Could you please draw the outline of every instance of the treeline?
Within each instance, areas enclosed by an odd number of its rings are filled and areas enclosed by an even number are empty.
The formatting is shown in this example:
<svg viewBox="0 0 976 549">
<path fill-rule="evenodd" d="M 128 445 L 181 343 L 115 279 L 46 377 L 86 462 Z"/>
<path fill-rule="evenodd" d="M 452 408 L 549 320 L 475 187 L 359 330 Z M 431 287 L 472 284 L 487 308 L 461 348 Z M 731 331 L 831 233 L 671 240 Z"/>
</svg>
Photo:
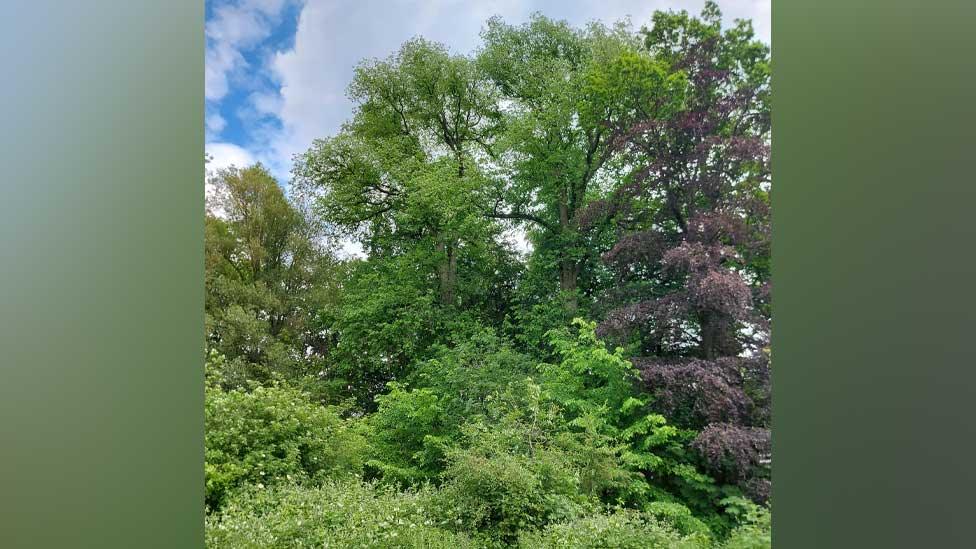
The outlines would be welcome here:
<svg viewBox="0 0 976 549">
<path fill-rule="evenodd" d="M 700 16 L 658 11 L 642 30 L 593 23 L 581 29 L 537 15 L 521 26 L 489 19 L 478 51 L 459 56 L 421 38 L 409 41 L 387 59 L 363 61 L 348 89 L 356 110 L 338 134 L 321 140 L 295 159 L 289 197 L 262 166 L 218 170 L 212 178 L 206 223 L 206 488 L 208 545 L 219 547 L 769 547 L 770 543 L 770 172 L 770 49 L 755 39 L 748 21 L 723 30 L 717 6 L 709 2 Z M 363 247 L 363 258 L 343 258 L 337 248 L 352 241 Z M 511 235 L 527 240 L 529 252 L 519 252 Z"/>
</svg>

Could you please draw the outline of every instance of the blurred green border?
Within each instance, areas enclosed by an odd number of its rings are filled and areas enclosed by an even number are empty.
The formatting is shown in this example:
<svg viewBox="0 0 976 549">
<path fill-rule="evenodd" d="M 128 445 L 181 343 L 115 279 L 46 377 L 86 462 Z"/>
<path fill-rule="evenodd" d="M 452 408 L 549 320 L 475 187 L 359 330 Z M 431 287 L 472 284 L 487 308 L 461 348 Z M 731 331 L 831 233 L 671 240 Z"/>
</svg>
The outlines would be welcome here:
<svg viewBox="0 0 976 549">
<path fill-rule="evenodd" d="M 200 547 L 202 543 L 202 348 L 203 2 L 16 1 L 9 5 L 0 24 L 0 55 L 3 60 L 0 227 L 0 488 L 0 547 Z M 774 96 L 775 371 L 774 546 L 787 549 L 807 547 L 969 547 L 972 421 L 976 272 L 973 158 L 976 4 L 959 2 L 786 2 L 773 2 Z"/>
<path fill-rule="evenodd" d="M 970 533 L 973 422 L 976 310 L 973 285 L 976 281 L 976 189 L 973 172 L 976 77 L 976 4 L 969 2 L 841 1 L 793 2 L 774 0 L 772 35 L 774 74 L 773 131 L 774 426 L 773 541 L 778 548 L 939 548 L 976 546 Z"/>
<path fill-rule="evenodd" d="M 203 0 L 169 0 L 162 2 L 16 0 L 4 5 L 0 34 L 3 77 L 0 86 L 0 211 L 0 447 L 0 548 L 190 548 L 203 546 L 203 107 L 204 71 Z"/>
</svg>

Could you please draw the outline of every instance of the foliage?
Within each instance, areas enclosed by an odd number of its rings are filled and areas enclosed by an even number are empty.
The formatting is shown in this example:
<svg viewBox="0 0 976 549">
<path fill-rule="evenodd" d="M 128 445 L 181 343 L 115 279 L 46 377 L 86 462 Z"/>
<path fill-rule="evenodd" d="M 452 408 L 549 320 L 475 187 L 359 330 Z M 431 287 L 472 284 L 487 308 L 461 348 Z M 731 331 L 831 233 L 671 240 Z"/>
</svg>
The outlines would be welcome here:
<svg viewBox="0 0 976 549">
<path fill-rule="evenodd" d="M 708 2 L 700 20 L 682 12 L 655 13 L 652 27 L 643 29 L 644 50 L 683 74 L 687 84 L 684 106 L 667 117 L 633 109 L 634 116 L 617 120 L 618 151 L 633 166 L 626 185 L 621 185 L 608 200 L 593 205 L 593 216 L 609 218 L 616 227 L 619 241 L 603 257 L 619 277 L 617 286 L 606 294 L 607 301 L 617 304 L 607 312 L 599 330 L 600 335 L 636 343 L 643 356 L 634 360 L 648 391 L 654 395 L 653 407 L 683 429 L 706 430 L 688 443 L 688 449 L 699 454 L 699 463 L 722 484 L 734 484 L 760 503 L 768 499 L 769 397 L 769 223 L 770 168 L 769 163 L 769 48 L 755 40 L 747 21 L 723 31 L 718 6 Z"/>
<path fill-rule="evenodd" d="M 313 209 L 329 222 L 335 235 L 359 237 L 368 255 L 349 279 L 349 290 L 334 326 L 341 335 L 336 363 L 328 375 L 351 386 L 367 407 L 388 382 L 399 378 L 413 361 L 428 359 L 432 345 L 443 344 L 458 310 L 467 310 L 485 324 L 501 324 L 519 268 L 510 249 L 499 237 L 502 228 L 485 216 L 487 176 L 478 162 L 499 125 L 493 90 L 467 57 L 452 56 L 441 46 L 419 39 L 407 42 L 389 59 L 360 64 L 348 91 L 357 105 L 355 117 L 336 137 L 316 141 L 308 152 L 296 159 L 294 185 L 313 198 Z"/>
<path fill-rule="evenodd" d="M 327 376 L 346 393 L 356 396 L 362 406 L 369 406 L 373 396 L 381 392 L 387 383 L 404 375 L 408 366 L 415 360 L 422 358 L 444 327 L 444 318 L 435 305 L 436 298 L 432 290 L 425 287 L 422 274 L 412 261 L 412 254 L 401 258 L 393 258 L 382 261 L 359 262 L 346 285 L 346 292 L 340 305 L 334 326 L 340 335 L 333 361 L 326 369 Z"/>
<path fill-rule="evenodd" d="M 218 171 L 209 183 L 206 222 L 206 483 L 208 544 L 218 547 L 770 547 L 771 464 L 769 47 L 756 41 L 748 21 L 723 29 L 717 6 L 709 1 L 699 18 L 683 12 L 655 12 L 648 26 L 635 33 L 626 23 L 577 27 L 536 14 L 521 26 L 489 19 L 475 54 L 459 55 L 419 37 L 406 42 L 388 57 L 361 62 L 349 87 L 353 114 L 336 134 L 319 139 L 296 158 L 288 197 L 261 165 Z M 362 257 L 338 259 L 333 249 L 350 240 L 362 246 Z M 516 253 L 507 232 L 523 234 L 530 249 Z"/>
<path fill-rule="evenodd" d="M 531 357 L 519 352 L 511 342 L 497 334 L 494 330 L 473 324 L 468 330 L 453 329 L 463 338 L 452 346 L 442 345 L 436 347 L 433 358 L 416 363 L 408 381 L 416 386 L 430 388 L 438 394 L 448 416 L 455 418 L 473 418 L 486 415 L 494 394 L 513 383 L 520 382 L 533 373 L 535 364 Z"/>
<path fill-rule="evenodd" d="M 403 484 L 416 484 L 434 477 L 440 470 L 448 441 L 446 435 L 451 425 L 451 419 L 439 396 L 430 389 L 415 389 L 408 391 L 396 383 L 390 383 L 388 393 L 376 397 L 379 404 L 377 411 L 369 416 L 370 435 L 369 439 L 373 457 L 367 464 L 376 469 L 383 479 Z"/>
<path fill-rule="evenodd" d="M 710 547 L 710 541 L 707 535 L 701 534 L 682 535 L 647 515 L 625 510 L 618 510 L 612 513 L 592 515 L 569 522 L 551 525 L 541 532 L 535 532 L 524 535 L 520 538 L 520 547 L 543 548 L 560 548 L 571 547 L 584 549 L 609 547 L 625 549 L 642 549 L 656 547 L 699 549 Z"/>
<path fill-rule="evenodd" d="M 287 387 L 256 387 L 251 392 L 238 389 L 226 391 L 212 385 L 207 388 L 205 403 L 206 437 L 205 447 L 206 502 L 209 509 L 219 509 L 228 493 L 246 483 L 264 485 L 293 480 L 316 480 L 331 476 L 360 473 L 365 457 L 365 440 L 347 420 L 343 420 L 335 410 L 310 402 L 305 394 Z"/>
<path fill-rule="evenodd" d="M 271 488 L 254 488 L 242 493 L 229 503 L 221 515 L 208 517 L 206 527 L 206 546 L 214 548 L 309 548 L 314 547 L 349 548 L 460 549 L 477 546 L 464 536 L 444 527 L 430 508 L 430 495 L 428 491 L 400 493 L 355 479 L 330 480 L 317 487 L 287 484 Z"/>
<path fill-rule="evenodd" d="M 762 549 L 771 547 L 771 515 L 768 509 L 752 506 L 742 521 L 741 525 L 735 529 L 722 545 L 722 549 Z"/>
<path fill-rule="evenodd" d="M 615 487 L 615 491 L 604 495 L 609 502 L 639 506 L 647 501 L 671 501 L 679 499 L 700 513 L 719 529 L 728 528 L 728 524 L 717 511 L 716 502 L 723 494 L 714 481 L 697 467 L 695 455 L 685 448 L 696 432 L 678 428 L 650 407 L 652 399 L 638 390 L 638 370 L 623 356 L 620 347 L 611 352 L 595 335 L 595 323 L 577 319 L 573 322 L 577 330 L 575 334 L 565 328 L 551 331 L 550 337 L 562 360 L 558 365 L 541 365 L 551 395 L 567 411 L 567 421 L 593 438 L 602 440 L 605 447 L 613 448 L 621 463 L 630 473 L 628 481 Z"/>
<path fill-rule="evenodd" d="M 448 465 L 443 475 L 443 506 L 448 509 L 456 509 L 450 516 L 469 531 L 487 533 L 492 539 L 511 543 L 521 530 L 534 528 L 558 519 L 574 516 L 596 502 L 582 487 L 586 479 L 600 477 L 596 470 L 601 465 L 587 459 L 585 444 L 570 433 L 554 404 L 542 400 L 541 387 L 529 380 L 509 386 L 505 392 L 497 394 L 486 418 L 468 424 L 462 429 L 466 444 L 453 448 L 448 455 Z"/>
<path fill-rule="evenodd" d="M 219 169 L 209 180 L 213 191 L 208 198 L 208 213 L 205 219 L 206 347 L 224 356 L 233 364 L 237 374 L 224 380 L 224 387 L 243 386 L 241 377 L 266 382 L 277 376 L 295 379 L 307 377 L 317 361 L 329 353 L 334 343 L 330 333 L 316 323 L 317 311 L 329 308 L 336 300 L 335 273 L 338 269 L 328 250 L 316 243 L 317 225 L 286 199 L 280 188 L 264 167 Z"/>
<path fill-rule="evenodd" d="M 637 41 L 621 27 L 610 29 L 595 23 L 583 30 L 573 29 L 564 22 L 553 21 L 537 14 L 528 22 L 518 27 L 509 25 L 497 18 L 491 19 L 483 33 L 485 44 L 477 59 L 478 64 L 499 90 L 508 105 L 505 111 L 505 131 L 495 143 L 495 155 L 499 161 L 503 178 L 493 190 L 494 201 L 488 215 L 527 228 L 534 245 L 534 260 L 550 273 L 558 273 L 558 289 L 549 297 L 562 305 L 570 315 L 577 311 L 581 293 L 580 282 L 593 276 L 594 236 L 580 226 L 578 216 L 588 201 L 601 194 L 600 177 L 611 158 L 611 133 L 607 125 L 616 112 L 593 78 L 595 72 L 624 52 L 635 52 Z"/>
<path fill-rule="evenodd" d="M 561 361 L 558 365 L 543 364 L 540 369 L 554 398 L 572 414 L 578 417 L 605 408 L 604 416 L 610 424 L 619 421 L 626 400 L 635 395 L 635 385 L 638 371 L 623 357 L 620 349 L 610 352 L 596 337 L 594 324 L 578 318 L 572 322 L 578 329 L 575 336 L 566 328 L 555 329 L 549 333 L 550 341 Z"/>
<path fill-rule="evenodd" d="M 700 538 L 711 536 L 712 532 L 706 524 L 693 515 L 690 509 L 680 503 L 664 501 L 654 501 L 644 506 L 643 510 L 645 514 L 683 535 L 695 535 Z"/>
</svg>

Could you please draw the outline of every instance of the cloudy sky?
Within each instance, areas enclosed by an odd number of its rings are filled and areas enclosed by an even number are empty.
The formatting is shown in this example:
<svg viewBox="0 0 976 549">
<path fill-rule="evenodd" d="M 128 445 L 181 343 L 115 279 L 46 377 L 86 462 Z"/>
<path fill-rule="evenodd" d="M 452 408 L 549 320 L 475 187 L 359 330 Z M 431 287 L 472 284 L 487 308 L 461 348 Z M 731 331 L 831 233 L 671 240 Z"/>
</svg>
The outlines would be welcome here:
<svg viewBox="0 0 976 549">
<path fill-rule="evenodd" d="M 446 44 L 453 52 L 468 53 L 478 45 L 481 27 L 487 18 L 499 14 L 509 23 L 522 23 L 535 11 L 579 26 L 595 18 L 610 23 L 628 16 L 636 28 L 649 21 L 650 14 L 657 9 L 685 9 L 697 15 L 705 0 L 219 0 L 206 0 L 206 149 L 213 158 L 210 168 L 261 162 L 286 186 L 293 154 L 306 150 L 313 139 L 332 135 L 351 114 L 351 105 L 344 93 L 355 65 L 363 58 L 386 57 L 407 39 L 417 35 Z M 750 18 L 760 39 L 770 41 L 770 0 L 718 0 L 725 19 Z"/>
</svg>

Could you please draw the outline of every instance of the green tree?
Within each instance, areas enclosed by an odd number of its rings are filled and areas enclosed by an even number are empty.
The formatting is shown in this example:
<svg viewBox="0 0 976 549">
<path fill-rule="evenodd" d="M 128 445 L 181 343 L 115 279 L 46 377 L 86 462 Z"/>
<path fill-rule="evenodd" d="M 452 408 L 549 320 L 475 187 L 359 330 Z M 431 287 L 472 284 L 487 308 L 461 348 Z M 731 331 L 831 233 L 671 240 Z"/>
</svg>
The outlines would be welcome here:
<svg viewBox="0 0 976 549">
<path fill-rule="evenodd" d="M 208 213 L 205 220 L 206 347 L 220 353 L 237 366 L 244 378 L 267 380 L 274 373 L 294 377 L 307 375 L 311 357 L 324 357 L 330 350 L 333 342 L 330 334 L 316 326 L 315 315 L 335 299 L 334 275 L 335 263 L 331 255 L 317 242 L 315 225 L 287 200 L 277 183 L 263 166 L 218 170 L 210 179 L 214 192 L 208 200 Z"/>
<path fill-rule="evenodd" d="M 556 22 L 537 14 L 523 26 L 509 26 L 497 18 L 490 20 L 484 34 L 485 45 L 477 61 L 501 91 L 506 103 L 506 134 L 495 147 L 505 169 L 491 216 L 518 221 L 533 230 L 537 255 L 558 271 L 558 287 L 569 315 L 577 310 L 580 275 L 595 267 L 592 261 L 600 252 L 593 246 L 596 236 L 581 215 L 590 201 L 603 195 L 614 185 L 612 164 L 615 137 L 611 127 L 627 112 L 623 101 L 633 95 L 647 109 L 661 109 L 680 101 L 681 78 L 672 78 L 666 65 L 638 52 L 639 42 L 622 26 L 608 28 L 595 23 L 583 30 L 574 29 L 564 22 Z M 618 84 L 627 82 L 626 90 Z"/>
<path fill-rule="evenodd" d="M 338 236 L 360 240 L 368 257 L 354 268 L 335 326 L 340 336 L 335 378 L 349 381 L 366 407 L 387 382 L 405 375 L 413 362 L 431 357 L 428 349 L 468 323 L 501 324 L 519 268 L 512 253 L 499 237 L 500 227 L 484 215 L 487 180 L 478 163 L 486 154 L 499 119 L 492 89 L 466 57 L 450 55 L 443 47 L 419 39 L 408 42 L 392 57 L 360 65 L 348 92 L 357 104 L 355 115 L 336 137 L 316 141 L 295 163 L 295 185 L 314 198 L 313 207 Z"/>
<path fill-rule="evenodd" d="M 494 231 L 483 215 L 485 177 L 478 169 L 478 158 L 490 152 L 489 145 L 498 123 L 497 100 L 486 82 L 466 57 L 450 55 L 443 47 L 417 38 L 404 44 L 397 54 L 386 60 L 360 64 L 348 93 L 357 104 L 356 114 L 337 137 L 316 141 L 311 149 L 299 158 L 294 171 L 299 184 L 320 189 L 320 206 L 325 218 L 347 234 L 362 238 L 370 254 L 393 253 L 408 247 L 429 247 L 437 278 L 439 304 L 446 306 L 457 306 L 458 268 L 466 259 L 460 256 L 480 252 Z"/>
</svg>

